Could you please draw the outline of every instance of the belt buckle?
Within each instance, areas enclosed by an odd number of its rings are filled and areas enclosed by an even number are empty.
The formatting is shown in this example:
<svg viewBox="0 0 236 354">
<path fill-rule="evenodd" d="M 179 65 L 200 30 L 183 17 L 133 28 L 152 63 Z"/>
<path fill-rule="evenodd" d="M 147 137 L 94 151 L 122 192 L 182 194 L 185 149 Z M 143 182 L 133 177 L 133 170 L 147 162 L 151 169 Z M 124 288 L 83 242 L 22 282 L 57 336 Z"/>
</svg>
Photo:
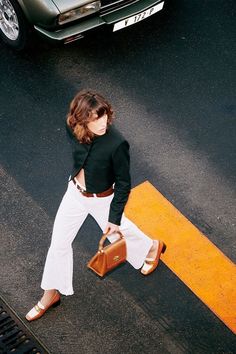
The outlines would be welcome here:
<svg viewBox="0 0 236 354">
<path fill-rule="evenodd" d="M 75 179 L 74 180 L 75 184 L 77 189 L 78 189 L 81 194 L 83 194 L 87 191 L 85 190 L 79 186 L 79 185 Z"/>
<path fill-rule="evenodd" d="M 83 194 L 87 191 L 81 188 L 81 187 L 77 185 L 77 187 L 81 193 L 82 194 Z"/>
</svg>

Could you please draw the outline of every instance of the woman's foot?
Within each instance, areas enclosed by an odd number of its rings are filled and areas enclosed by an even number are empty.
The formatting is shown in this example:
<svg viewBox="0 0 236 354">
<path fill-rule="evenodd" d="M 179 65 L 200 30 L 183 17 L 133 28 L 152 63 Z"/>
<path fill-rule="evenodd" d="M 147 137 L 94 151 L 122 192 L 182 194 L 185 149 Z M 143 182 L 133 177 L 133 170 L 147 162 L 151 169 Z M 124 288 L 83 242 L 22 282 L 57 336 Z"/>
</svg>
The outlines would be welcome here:
<svg viewBox="0 0 236 354">
<path fill-rule="evenodd" d="M 28 321 L 32 321 L 37 319 L 43 316 L 44 313 L 51 307 L 55 307 L 59 305 L 60 303 L 60 295 L 57 290 L 46 290 L 44 293 L 44 294 L 40 301 L 27 313 L 26 318 Z"/>
<path fill-rule="evenodd" d="M 58 293 L 57 290 L 53 289 L 49 289 L 51 290 L 45 290 L 41 299 L 40 300 L 41 304 L 45 307 L 46 307 L 50 304 L 56 293 Z"/>
<path fill-rule="evenodd" d="M 154 240 L 153 243 L 153 244 L 146 258 L 143 266 L 141 269 L 141 273 L 144 275 L 148 275 L 154 271 L 157 268 L 161 254 L 162 253 L 164 253 L 166 249 L 166 246 L 163 241 L 158 241 Z"/>
</svg>

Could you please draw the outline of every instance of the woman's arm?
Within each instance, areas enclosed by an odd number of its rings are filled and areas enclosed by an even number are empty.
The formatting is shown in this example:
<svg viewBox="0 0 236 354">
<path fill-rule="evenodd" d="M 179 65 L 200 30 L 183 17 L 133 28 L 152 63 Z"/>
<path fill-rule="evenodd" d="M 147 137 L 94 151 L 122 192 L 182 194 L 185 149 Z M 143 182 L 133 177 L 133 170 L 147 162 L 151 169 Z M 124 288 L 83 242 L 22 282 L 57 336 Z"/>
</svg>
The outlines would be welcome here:
<svg viewBox="0 0 236 354">
<path fill-rule="evenodd" d="M 108 227 L 110 227 L 110 233 L 115 232 L 120 224 L 121 218 L 126 204 L 128 199 L 131 187 L 130 168 L 130 164 L 129 145 L 127 141 L 123 141 L 118 147 L 112 156 L 113 169 L 115 178 L 114 196 L 111 203 L 110 208 L 108 223 Z"/>
</svg>

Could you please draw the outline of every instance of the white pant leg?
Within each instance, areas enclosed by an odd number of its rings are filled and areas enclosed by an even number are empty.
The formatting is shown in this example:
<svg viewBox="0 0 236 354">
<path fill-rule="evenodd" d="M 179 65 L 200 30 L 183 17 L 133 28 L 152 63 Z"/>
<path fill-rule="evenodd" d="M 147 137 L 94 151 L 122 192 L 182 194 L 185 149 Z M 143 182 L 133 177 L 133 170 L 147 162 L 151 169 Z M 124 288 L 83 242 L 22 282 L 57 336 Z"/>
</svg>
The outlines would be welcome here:
<svg viewBox="0 0 236 354">
<path fill-rule="evenodd" d="M 124 236 L 126 241 L 127 251 L 127 261 L 136 269 L 141 268 L 148 253 L 154 241 L 145 234 L 132 222 L 123 214 L 121 221 L 120 230 Z M 89 208 L 89 212 L 94 218 L 103 231 L 104 231 L 107 225 L 109 213 L 110 205 L 113 196 L 109 197 L 101 198 L 93 198 L 93 205 Z M 112 235 L 108 237 L 110 242 L 114 242 L 117 238 L 117 235 Z"/>
<path fill-rule="evenodd" d="M 47 256 L 42 279 L 41 287 L 45 290 L 52 289 L 56 289 L 65 295 L 72 295 L 73 293 L 72 277 L 73 273 L 73 256 L 72 243 L 80 228 L 88 214 L 85 206 L 83 205 L 80 193 L 75 187 L 72 182 L 69 182 L 67 191 L 66 192 L 59 207 L 55 220 L 53 230 L 51 244 Z"/>
<path fill-rule="evenodd" d="M 153 240 L 144 233 L 131 221 L 123 214 L 121 221 L 120 230 L 124 236 L 126 240 L 127 250 L 127 259 L 130 264 L 136 269 L 138 269 L 142 267 L 146 257 L 149 251 L 153 244 Z"/>
</svg>

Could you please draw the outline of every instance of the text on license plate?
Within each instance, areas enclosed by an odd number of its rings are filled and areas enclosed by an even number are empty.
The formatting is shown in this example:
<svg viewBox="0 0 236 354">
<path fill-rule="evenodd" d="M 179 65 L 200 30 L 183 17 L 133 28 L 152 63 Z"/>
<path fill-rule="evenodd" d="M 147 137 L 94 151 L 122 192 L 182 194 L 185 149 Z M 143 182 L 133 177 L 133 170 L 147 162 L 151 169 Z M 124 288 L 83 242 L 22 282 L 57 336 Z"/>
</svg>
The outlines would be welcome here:
<svg viewBox="0 0 236 354">
<path fill-rule="evenodd" d="M 163 9 L 164 2 L 162 2 L 150 8 L 135 15 L 118 22 L 114 25 L 113 31 L 116 31 L 134 24 L 149 17 L 154 14 Z"/>
</svg>

